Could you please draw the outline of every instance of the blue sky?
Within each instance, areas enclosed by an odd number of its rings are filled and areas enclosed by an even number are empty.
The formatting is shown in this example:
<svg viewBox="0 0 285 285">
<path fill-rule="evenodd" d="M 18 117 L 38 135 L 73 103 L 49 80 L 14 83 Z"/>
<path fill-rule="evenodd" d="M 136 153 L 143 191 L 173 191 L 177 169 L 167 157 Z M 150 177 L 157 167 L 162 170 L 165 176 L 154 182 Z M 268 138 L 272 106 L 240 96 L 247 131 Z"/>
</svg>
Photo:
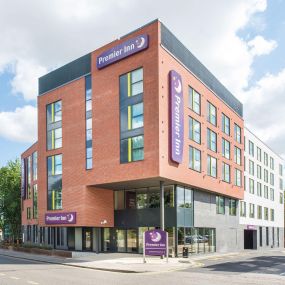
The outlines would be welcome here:
<svg viewBox="0 0 285 285">
<path fill-rule="evenodd" d="M 285 45 L 285 0 L 268 1 L 264 0 L 219 0 L 215 1 L 209 0 L 176 0 L 176 9 L 173 9 L 173 1 L 165 0 L 152 1 L 124 0 L 95 1 L 91 0 L 41 0 L 11 1 L 0 0 L 0 161 L 0 166 L 17 157 L 36 140 L 37 120 L 37 83 L 38 77 L 55 68 L 85 54 L 158 17 L 220 80 L 234 95 L 244 103 L 246 125 L 278 153 L 285 156 L 285 127 L 283 123 L 285 119 L 285 73 L 285 59 L 284 55 Z"/>
</svg>

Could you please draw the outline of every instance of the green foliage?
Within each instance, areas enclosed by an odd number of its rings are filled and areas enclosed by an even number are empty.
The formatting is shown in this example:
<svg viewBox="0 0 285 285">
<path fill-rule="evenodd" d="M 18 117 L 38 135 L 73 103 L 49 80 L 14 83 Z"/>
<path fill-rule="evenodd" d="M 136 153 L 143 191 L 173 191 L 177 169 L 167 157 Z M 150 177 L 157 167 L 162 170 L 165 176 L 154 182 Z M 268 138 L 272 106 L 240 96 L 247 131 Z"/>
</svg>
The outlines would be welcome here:
<svg viewBox="0 0 285 285">
<path fill-rule="evenodd" d="M 20 196 L 21 180 L 21 168 L 19 160 L 7 162 L 9 163 L 4 167 L 0 168 L 0 227 L 4 232 L 4 229 L 9 230 L 11 239 L 16 239 L 20 237 L 21 227 L 21 200 Z"/>
</svg>

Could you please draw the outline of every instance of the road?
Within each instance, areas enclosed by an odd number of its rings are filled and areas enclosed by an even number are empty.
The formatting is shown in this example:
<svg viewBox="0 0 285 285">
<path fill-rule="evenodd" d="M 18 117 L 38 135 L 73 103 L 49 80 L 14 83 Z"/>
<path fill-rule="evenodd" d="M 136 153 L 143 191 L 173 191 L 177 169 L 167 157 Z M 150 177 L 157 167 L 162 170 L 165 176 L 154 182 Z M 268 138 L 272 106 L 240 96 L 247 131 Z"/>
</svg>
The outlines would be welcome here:
<svg viewBox="0 0 285 285">
<path fill-rule="evenodd" d="M 55 285 L 74 284 L 78 285 L 85 284 L 119 284 L 134 285 L 146 284 L 150 285 L 167 284 L 177 284 L 181 285 L 185 284 L 202 285 L 222 285 L 231 283 L 231 285 L 244 284 L 271 284 L 285 284 L 285 276 L 281 276 L 285 271 L 285 254 L 274 252 L 263 256 L 242 254 L 237 256 L 228 256 L 220 259 L 215 257 L 205 260 L 199 261 L 196 268 L 189 268 L 183 271 L 176 271 L 164 273 L 119 273 L 100 271 L 89 269 L 77 268 L 61 265 L 43 263 L 4 256 L 0 255 L 0 285 L 19 285 L 28 284 Z"/>
</svg>

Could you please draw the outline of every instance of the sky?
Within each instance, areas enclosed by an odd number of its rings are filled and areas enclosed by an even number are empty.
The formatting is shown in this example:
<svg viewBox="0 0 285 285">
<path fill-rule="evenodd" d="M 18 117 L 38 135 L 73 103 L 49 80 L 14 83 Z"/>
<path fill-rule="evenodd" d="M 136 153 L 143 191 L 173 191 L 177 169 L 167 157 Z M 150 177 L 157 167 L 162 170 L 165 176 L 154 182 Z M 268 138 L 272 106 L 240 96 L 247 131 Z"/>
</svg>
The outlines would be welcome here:
<svg viewBox="0 0 285 285">
<path fill-rule="evenodd" d="M 119 0 L 24 0 L 0 0 L 0 167 L 20 156 L 22 152 L 37 140 L 37 102 L 38 78 L 48 72 L 105 44 L 157 18 L 161 20 L 216 77 L 244 104 L 244 118 L 247 126 L 252 131 L 274 150 L 285 158 L 285 15 L 285 0 L 177 0 L 173 1 L 165 0 Z"/>
</svg>

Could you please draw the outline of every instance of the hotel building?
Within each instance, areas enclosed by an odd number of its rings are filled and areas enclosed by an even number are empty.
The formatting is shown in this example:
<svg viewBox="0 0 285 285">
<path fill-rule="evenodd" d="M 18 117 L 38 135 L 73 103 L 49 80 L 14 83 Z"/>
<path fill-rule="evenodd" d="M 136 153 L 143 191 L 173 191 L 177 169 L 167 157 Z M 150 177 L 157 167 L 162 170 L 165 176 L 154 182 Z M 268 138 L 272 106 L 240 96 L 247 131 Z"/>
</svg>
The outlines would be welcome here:
<svg viewBox="0 0 285 285">
<path fill-rule="evenodd" d="M 244 196 L 244 200 L 240 202 L 240 222 L 244 231 L 244 249 L 257 249 L 279 247 L 284 247 L 284 175 L 284 162 L 282 158 L 273 151 L 249 130 L 245 127 L 244 132 L 245 149 L 244 154 L 245 165 L 244 174 L 244 185 L 245 191 Z"/>
<path fill-rule="evenodd" d="M 39 78 L 38 107 L 38 141 L 22 154 L 22 226 L 24 242 L 48 245 L 57 249 L 104 252 L 142 252 L 142 235 L 145 230 L 153 228 L 165 228 L 169 234 L 169 250 L 176 255 L 180 255 L 184 246 L 189 248 L 190 253 L 221 252 L 243 249 L 243 232 L 239 225 L 239 200 L 244 199 L 243 177 L 244 135 L 243 106 L 185 46 L 159 21 L 156 20 L 114 41 Z"/>
</svg>

